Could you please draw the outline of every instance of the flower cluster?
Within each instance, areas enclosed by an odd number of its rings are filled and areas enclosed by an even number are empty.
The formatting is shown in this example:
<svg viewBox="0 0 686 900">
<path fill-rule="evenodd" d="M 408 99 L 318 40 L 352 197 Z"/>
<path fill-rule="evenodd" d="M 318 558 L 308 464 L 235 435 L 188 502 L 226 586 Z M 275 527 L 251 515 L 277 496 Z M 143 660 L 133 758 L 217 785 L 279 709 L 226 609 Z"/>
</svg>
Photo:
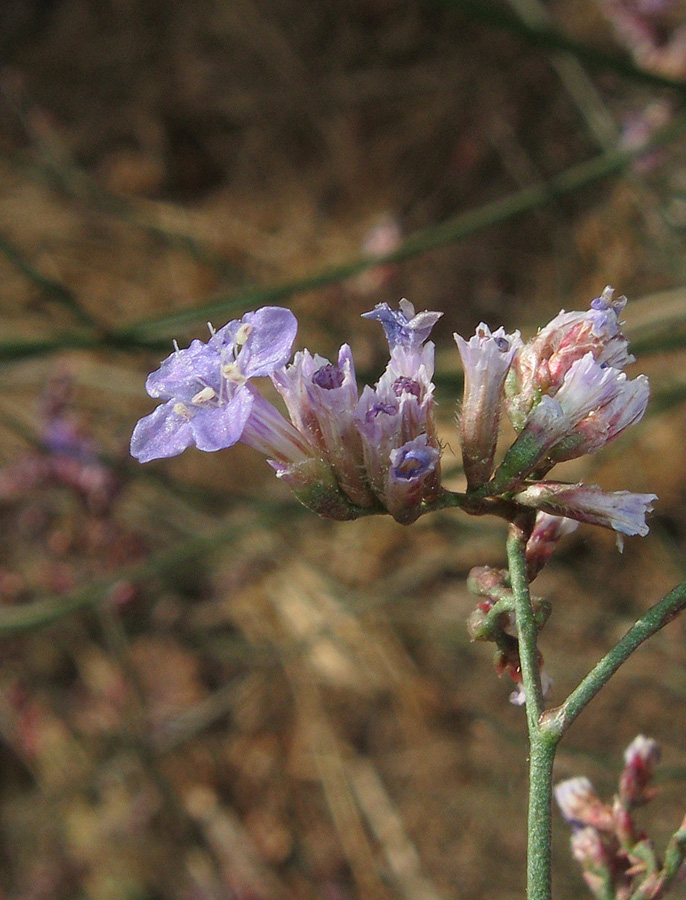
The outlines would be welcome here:
<svg viewBox="0 0 686 900">
<path fill-rule="evenodd" d="M 545 514 L 603 525 L 623 534 L 646 534 L 645 518 L 654 494 L 606 493 L 597 487 L 543 480 L 555 463 L 598 451 L 644 415 L 650 389 L 644 375 L 630 381 L 622 369 L 632 360 L 618 320 L 626 302 L 607 287 L 586 312 L 561 312 L 529 342 L 481 323 L 470 340 L 454 335 L 466 378 L 459 428 L 468 494 L 454 495 L 441 486 L 439 443 L 434 422 L 434 344 L 427 339 L 441 312 L 416 312 L 406 299 L 396 311 L 383 302 L 364 316 L 382 324 L 391 356 L 380 379 L 359 394 L 351 348 L 343 344 L 334 363 L 305 349 L 291 356 L 298 324 L 288 308 L 264 307 L 211 333 L 207 343 L 195 339 L 187 349 L 176 349 L 147 380 L 147 393 L 163 402 L 135 426 L 130 452 L 141 461 L 177 455 L 190 446 L 213 452 L 241 441 L 265 454 L 276 473 L 306 505 L 322 515 L 341 520 L 385 511 L 406 525 L 425 512 L 442 505 L 459 505 L 479 515 L 510 503 L 510 508 L 533 508 Z M 494 462 L 503 407 L 518 435 L 499 466 Z M 254 379 L 268 376 L 288 409 L 288 419 L 258 391 Z M 548 528 L 546 556 L 558 539 L 555 528 Z M 541 548 L 531 571 L 541 567 Z"/>
<path fill-rule="evenodd" d="M 385 371 L 374 387 L 367 386 L 359 396 L 351 349 L 343 344 L 335 363 L 303 349 L 288 363 L 297 329 L 296 319 L 288 309 L 267 306 L 212 332 L 207 343 L 196 340 L 186 350 L 177 348 L 146 381 L 148 394 L 165 402 L 135 426 L 130 452 L 142 462 L 176 455 L 191 445 L 213 452 L 241 441 L 265 454 L 277 475 L 291 487 L 302 502 L 323 516 L 343 520 L 385 510 L 405 525 L 413 520 L 437 497 L 440 487 L 440 451 L 433 418 L 433 387 L 434 345 L 427 338 L 441 313 L 416 311 L 405 299 L 397 311 L 382 303 L 366 316 L 381 323 L 388 341 L 391 356 Z M 290 421 L 259 392 L 252 379 L 267 375 L 285 403 Z"/>
<path fill-rule="evenodd" d="M 646 900 L 660 900 L 671 886 L 686 875 L 686 819 L 669 842 L 663 861 L 659 859 L 653 843 L 635 822 L 634 810 L 653 799 L 658 792 L 650 785 L 659 757 L 659 748 L 654 740 L 639 734 L 625 751 L 624 760 L 625 764 L 619 780 L 619 789 L 611 805 L 602 801 L 587 778 L 576 777 L 560 783 L 555 787 L 555 796 L 563 816 L 572 828 L 572 853 L 581 866 L 585 880 L 593 895 L 599 898 L 613 897 L 618 900 L 640 897 Z"/>
<path fill-rule="evenodd" d="M 607 287 L 586 312 L 561 312 L 525 345 L 517 334 L 491 333 L 483 323 L 469 343 L 455 335 L 465 370 L 465 399 L 460 428 L 464 463 L 470 489 L 484 496 L 510 496 L 516 503 L 553 514 L 611 528 L 623 535 L 647 534 L 645 518 L 656 495 L 624 492 L 606 493 L 596 487 L 541 480 L 556 463 L 599 451 L 644 415 L 649 396 L 649 383 L 644 375 L 629 380 L 623 368 L 633 360 L 618 320 L 627 298 L 613 298 L 613 290 Z M 494 472 L 494 447 L 497 439 L 502 399 L 517 437 Z"/>
</svg>

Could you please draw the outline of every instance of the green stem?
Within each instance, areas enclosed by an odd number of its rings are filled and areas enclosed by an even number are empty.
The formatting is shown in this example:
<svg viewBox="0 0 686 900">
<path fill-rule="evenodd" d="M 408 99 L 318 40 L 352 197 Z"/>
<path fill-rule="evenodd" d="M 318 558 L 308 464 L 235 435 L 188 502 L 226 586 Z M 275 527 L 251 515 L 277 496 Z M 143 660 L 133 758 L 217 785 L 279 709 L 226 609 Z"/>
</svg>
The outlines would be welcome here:
<svg viewBox="0 0 686 900">
<path fill-rule="evenodd" d="M 533 521 L 533 516 L 523 515 L 511 524 L 507 541 L 508 562 L 515 607 L 522 681 L 526 697 L 526 712 L 530 746 L 527 866 L 527 900 L 551 900 L 551 824 L 552 772 L 558 737 L 540 728 L 540 720 L 543 710 L 543 701 L 537 642 L 537 629 L 529 589 L 525 552 Z"/>
<path fill-rule="evenodd" d="M 537 642 L 538 630 L 536 626 L 530 595 L 525 552 L 528 538 L 530 534 L 533 517 L 525 514 L 519 517 L 510 527 L 507 540 L 507 548 L 511 585 L 514 597 L 522 680 L 522 685 L 527 697 L 526 707 L 529 735 L 539 730 L 538 722 L 543 709 L 543 701 Z"/>
<path fill-rule="evenodd" d="M 648 610 L 626 633 L 620 640 L 594 667 L 567 698 L 562 705 L 545 713 L 541 722 L 542 728 L 557 740 L 566 732 L 577 717 L 617 670 L 642 643 L 658 631 L 686 607 L 686 582 L 682 582 Z"/>
</svg>

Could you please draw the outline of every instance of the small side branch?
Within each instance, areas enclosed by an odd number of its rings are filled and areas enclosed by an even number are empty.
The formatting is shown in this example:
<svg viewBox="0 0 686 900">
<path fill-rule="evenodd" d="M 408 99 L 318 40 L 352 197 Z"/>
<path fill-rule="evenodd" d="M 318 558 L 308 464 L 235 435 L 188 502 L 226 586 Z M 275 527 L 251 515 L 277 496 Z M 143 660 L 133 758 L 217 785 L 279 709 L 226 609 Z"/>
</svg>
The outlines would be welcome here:
<svg viewBox="0 0 686 900">
<path fill-rule="evenodd" d="M 642 643 L 656 633 L 666 624 L 678 615 L 686 606 L 686 582 L 682 582 L 647 611 L 626 633 L 615 646 L 597 664 L 585 677 L 560 707 L 546 711 L 542 718 L 541 724 L 545 731 L 559 739 L 569 728 L 576 718 L 619 668 Z"/>
</svg>

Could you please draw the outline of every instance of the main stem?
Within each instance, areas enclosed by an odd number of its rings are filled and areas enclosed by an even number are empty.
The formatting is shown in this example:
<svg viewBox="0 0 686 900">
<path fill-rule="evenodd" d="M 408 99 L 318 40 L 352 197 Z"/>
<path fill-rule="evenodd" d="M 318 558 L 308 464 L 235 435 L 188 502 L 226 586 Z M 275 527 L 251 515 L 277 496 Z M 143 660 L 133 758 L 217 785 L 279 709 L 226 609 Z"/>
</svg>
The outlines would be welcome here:
<svg viewBox="0 0 686 900">
<path fill-rule="evenodd" d="M 527 865 L 527 900 L 551 900 L 551 825 L 552 773 L 556 747 L 558 738 L 540 727 L 540 720 L 543 710 L 543 701 L 537 644 L 537 631 L 530 596 L 525 553 L 527 541 L 531 531 L 532 518 L 526 514 L 511 524 L 507 541 L 508 562 L 514 599 L 522 680 L 526 698 L 526 711 L 530 748 Z"/>
</svg>

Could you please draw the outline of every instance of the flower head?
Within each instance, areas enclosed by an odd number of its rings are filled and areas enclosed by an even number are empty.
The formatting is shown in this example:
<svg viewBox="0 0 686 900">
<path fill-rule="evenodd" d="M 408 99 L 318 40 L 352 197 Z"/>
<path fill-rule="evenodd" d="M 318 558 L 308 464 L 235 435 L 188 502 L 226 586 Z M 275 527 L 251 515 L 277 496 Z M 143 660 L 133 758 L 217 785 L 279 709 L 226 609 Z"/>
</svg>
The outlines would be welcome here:
<svg viewBox="0 0 686 900">
<path fill-rule="evenodd" d="M 619 317 L 627 302 L 625 297 L 613 298 L 613 288 L 607 286 L 600 297 L 594 299 L 587 311 L 561 312 L 518 352 L 507 387 L 507 403 L 508 413 L 516 429 L 520 431 L 540 395 L 555 396 L 572 365 L 589 353 L 600 366 L 621 369 L 635 359 L 628 353 L 628 341 L 621 332 Z"/>
<path fill-rule="evenodd" d="M 544 394 L 533 408 L 514 443 L 503 461 L 499 475 L 501 481 L 513 485 L 543 465 L 548 469 L 556 462 L 597 451 L 616 439 L 624 430 L 643 416 L 648 403 L 649 391 L 648 381 L 644 375 L 630 381 L 624 373 L 612 366 L 599 364 L 589 351 L 570 365 L 554 395 Z"/>
</svg>

